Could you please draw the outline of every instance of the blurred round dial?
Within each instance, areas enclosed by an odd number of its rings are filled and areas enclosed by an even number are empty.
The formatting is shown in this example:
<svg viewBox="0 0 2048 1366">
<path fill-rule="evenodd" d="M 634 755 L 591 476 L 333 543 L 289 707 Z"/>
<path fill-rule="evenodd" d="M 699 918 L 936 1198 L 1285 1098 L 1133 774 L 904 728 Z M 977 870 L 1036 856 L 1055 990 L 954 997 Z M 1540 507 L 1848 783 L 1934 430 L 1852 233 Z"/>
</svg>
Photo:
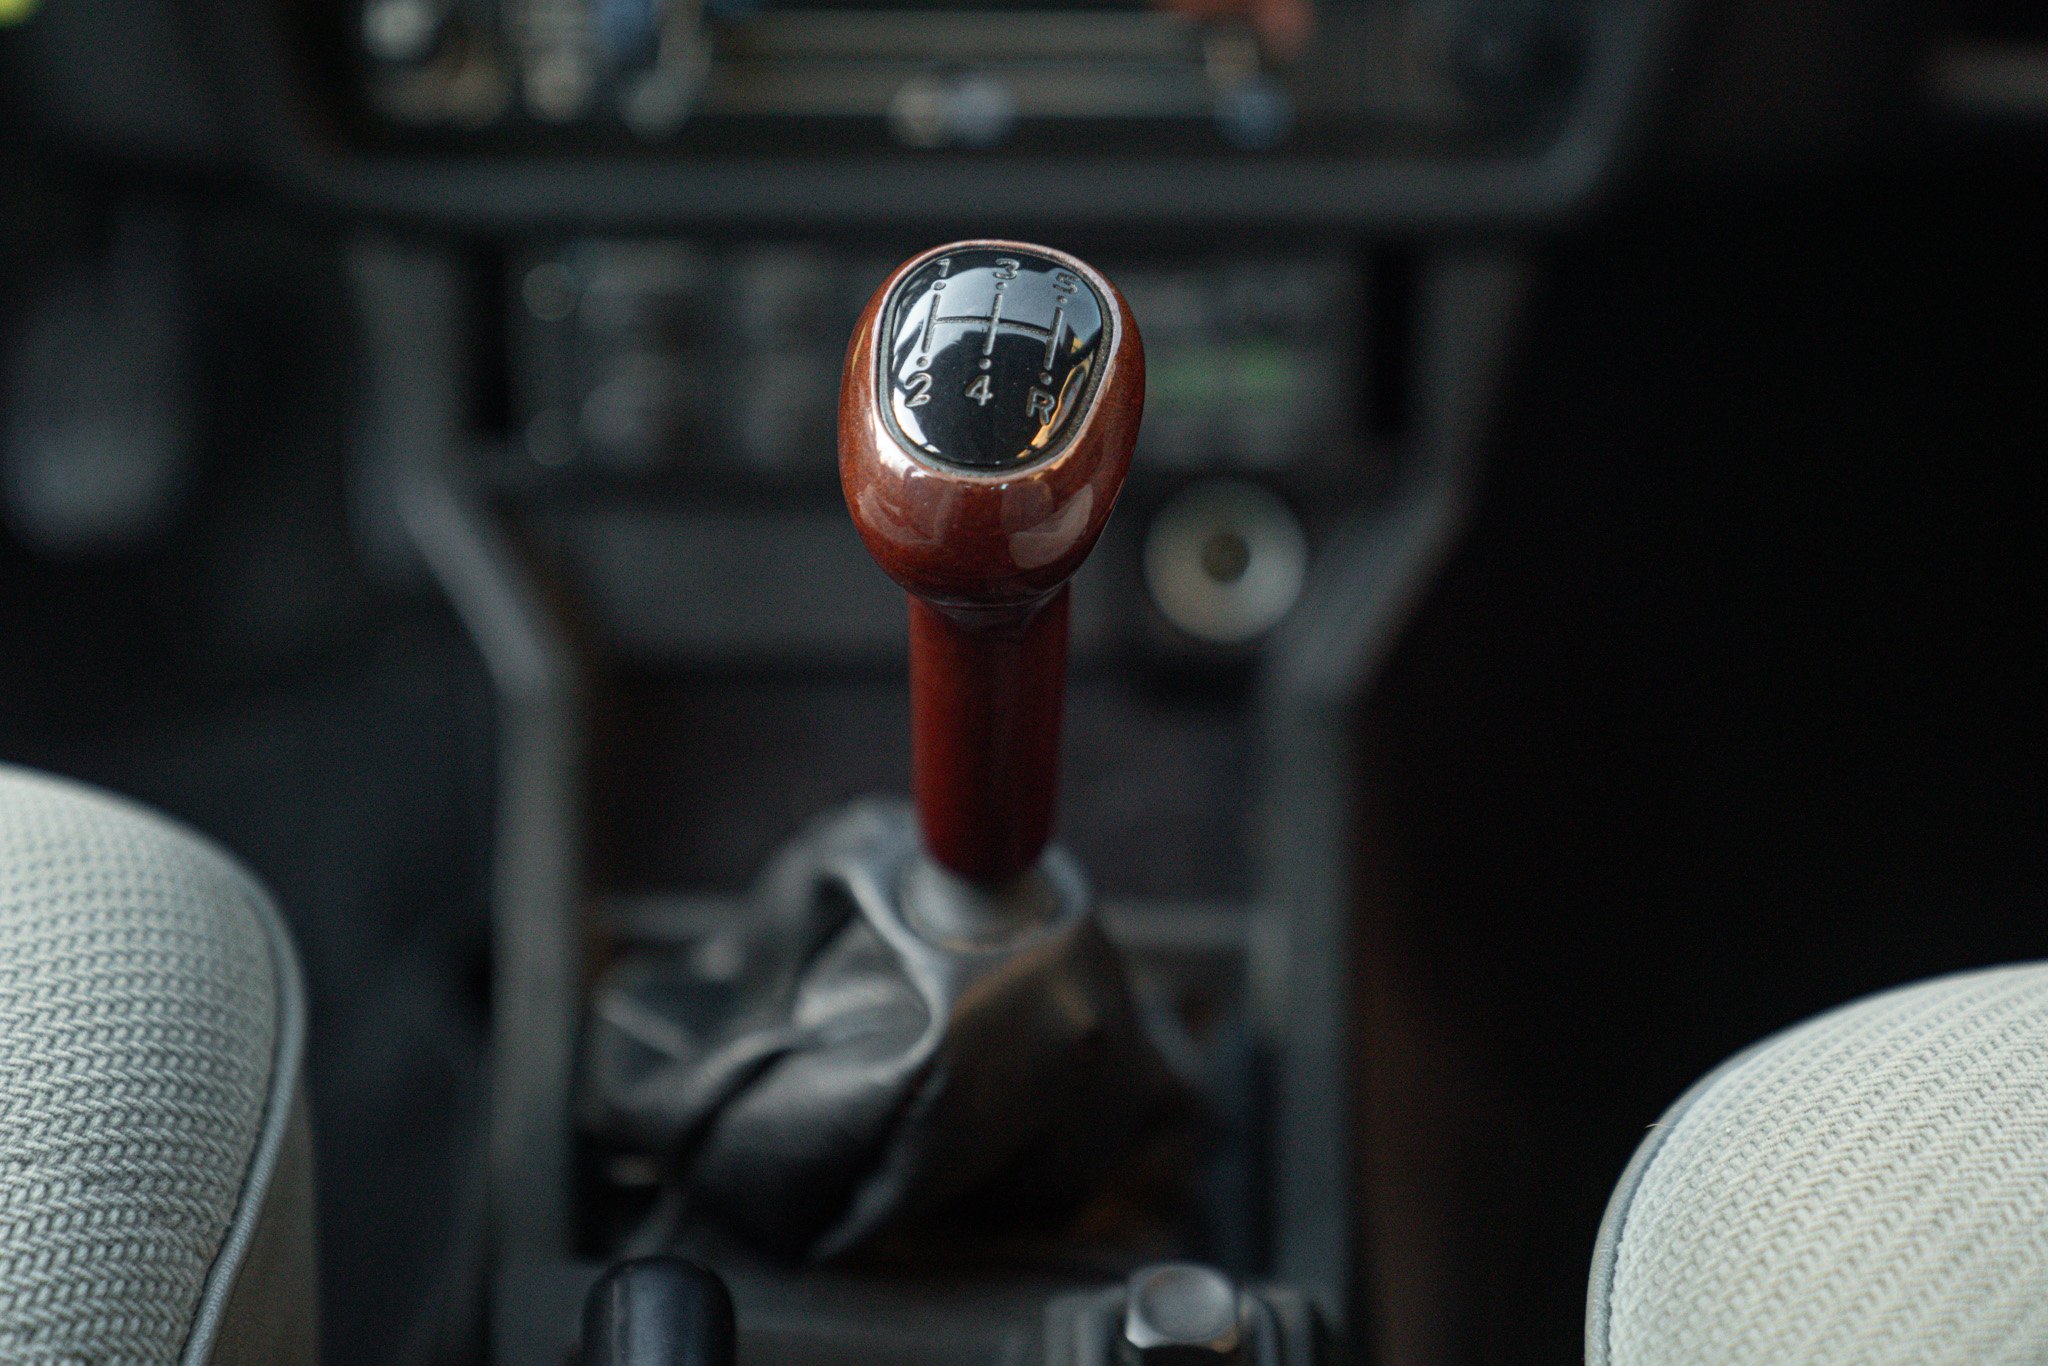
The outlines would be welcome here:
<svg viewBox="0 0 2048 1366">
<path fill-rule="evenodd" d="M 1104 357 L 1105 304 L 1092 285 L 1070 266 L 1023 247 L 961 249 L 927 261 L 902 277 L 883 309 L 879 356 L 890 428 L 909 449 L 945 464 L 994 472 L 1030 464 L 1057 452 L 1093 399 Z"/>
</svg>

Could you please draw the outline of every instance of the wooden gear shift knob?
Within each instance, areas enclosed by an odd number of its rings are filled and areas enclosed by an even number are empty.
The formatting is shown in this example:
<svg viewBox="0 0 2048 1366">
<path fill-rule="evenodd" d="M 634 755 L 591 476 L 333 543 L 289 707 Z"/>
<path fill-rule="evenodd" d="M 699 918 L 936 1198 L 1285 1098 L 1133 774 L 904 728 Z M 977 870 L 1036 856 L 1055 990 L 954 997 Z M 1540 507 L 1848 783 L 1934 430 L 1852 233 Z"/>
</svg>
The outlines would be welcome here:
<svg viewBox="0 0 2048 1366">
<path fill-rule="evenodd" d="M 1067 630 L 1068 581 L 1094 546 L 1119 492 L 1137 435 L 1144 390 L 1143 346 L 1127 304 L 1105 277 L 1074 257 L 1036 245 L 969 240 L 926 252 L 899 267 L 870 299 L 848 348 L 839 409 L 840 470 L 847 504 L 870 554 L 910 595 L 914 791 L 928 851 L 948 869 L 983 886 L 1001 885 L 1031 868 L 1050 838 L 1056 793 Z"/>
</svg>

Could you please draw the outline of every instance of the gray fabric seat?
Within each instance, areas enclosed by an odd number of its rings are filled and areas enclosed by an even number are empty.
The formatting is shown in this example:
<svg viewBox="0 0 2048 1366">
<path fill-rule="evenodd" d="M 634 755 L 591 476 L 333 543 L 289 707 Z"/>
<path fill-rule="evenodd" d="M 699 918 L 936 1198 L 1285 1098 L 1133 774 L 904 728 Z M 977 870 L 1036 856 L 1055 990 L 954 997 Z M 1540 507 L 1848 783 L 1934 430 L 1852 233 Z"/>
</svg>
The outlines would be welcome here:
<svg viewBox="0 0 2048 1366">
<path fill-rule="evenodd" d="M 19 1363 L 307 1364 L 315 1358 L 310 1147 L 300 1083 L 306 1008 L 291 944 L 267 895 L 229 856 L 190 832 L 127 801 L 60 780 L 0 766 L 0 1362 Z"/>
<path fill-rule="evenodd" d="M 1591 1366 L 1795 1366 L 1799 1363 L 1856 1363 L 1860 1366 L 1990 1366 L 2048 1361 L 2048 964 L 1963 973 L 1884 993 L 1817 1017 L 1741 1053 L 1696 1085 L 1651 1129 L 1615 1192 L 1600 1235 L 1589 1289 L 1586 1357 Z"/>
</svg>

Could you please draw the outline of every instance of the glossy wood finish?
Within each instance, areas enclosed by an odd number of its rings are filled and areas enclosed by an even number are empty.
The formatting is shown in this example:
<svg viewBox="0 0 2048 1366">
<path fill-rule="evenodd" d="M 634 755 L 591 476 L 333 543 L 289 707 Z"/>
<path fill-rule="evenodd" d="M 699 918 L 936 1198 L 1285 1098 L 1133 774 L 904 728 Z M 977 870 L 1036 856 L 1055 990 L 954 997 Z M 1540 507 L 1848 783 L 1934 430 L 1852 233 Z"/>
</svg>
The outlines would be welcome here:
<svg viewBox="0 0 2048 1366">
<path fill-rule="evenodd" d="M 1093 547 L 1116 501 L 1135 443 L 1143 403 L 1144 367 L 1139 331 L 1123 298 L 1100 273 L 1064 253 L 1022 243 L 979 241 L 940 248 L 905 263 L 875 292 L 857 325 L 844 368 L 839 415 L 840 468 L 846 500 L 860 534 L 879 565 L 911 594 L 913 787 L 927 844 L 935 858 L 964 877 L 986 884 L 1005 882 L 1031 867 L 1050 837 L 1056 794 L 1067 633 L 1067 582 Z M 1011 248 L 1060 261 L 1087 280 L 1110 306 L 1110 329 L 1091 406 L 1075 416 L 1072 434 L 1054 455 L 1013 470 L 976 471 L 925 458 L 894 437 L 884 415 L 879 339 L 883 307 L 903 277 L 932 258 L 971 248 Z"/>
<path fill-rule="evenodd" d="M 1004 883 L 1031 867 L 1050 839 L 1056 804 L 1070 589 L 1062 584 L 1041 607 L 1023 614 L 1008 608 L 982 618 L 961 616 L 914 597 L 910 598 L 913 790 L 927 847 L 940 862 L 965 878 L 988 886 Z"/>
</svg>

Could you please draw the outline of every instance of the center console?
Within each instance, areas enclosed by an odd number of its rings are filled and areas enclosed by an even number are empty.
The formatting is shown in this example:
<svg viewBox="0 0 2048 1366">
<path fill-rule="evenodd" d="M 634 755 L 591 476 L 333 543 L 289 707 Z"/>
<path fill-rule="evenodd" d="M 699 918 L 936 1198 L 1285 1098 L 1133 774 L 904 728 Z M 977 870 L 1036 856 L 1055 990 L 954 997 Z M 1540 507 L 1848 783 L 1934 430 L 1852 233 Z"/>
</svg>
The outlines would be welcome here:
<svg viewBox="0 0 2048 1366">
<path fill-rule="evenodd" d="M 488 1287 L 492 1361 L 558 1366 L 574 1352 L 582 1303 L 609 1264 L 677 1250 L 717 1269 L 733 1293 L 740 1359 L 764 1362 L 1318 1361 L 1373 1336 L 1347 1035 L 1356 700 L 1459 522 L 1526 272 L 1506 237 L 1582 205 L 1617 159 L 1676 6 L 1360 0 L 1297 14 L 1283 6 L 872 7 L 505 0 L 369 0 L 277 23 L 281 71 L 314 31 L 346 37 L 297 123 L 253 139 L 257 172 L 354 223 L 351 267 L 365 360 L 360 482 L 367 536 L 446 593 L 494 677 L 499 731 Z M 1072 581 L 1057 835 L 1085 875 L 1136 1011 L 1197 1118 L 1137 1145 L 1068 1204 L 916 1221 L 871 1240 L 768 1250 L 736 1220 L 676 1219 L 670 1149 L 648 1135 L 650 1081 L 755 988 L 770 909 L 789 853 L 849 838 L 828 813 L 867 812 L 877 850 L 897 836 L 913 746 L 904 594 L 869 558 L 840 488 L 842 364 L 864 304 L 900 261 L 959 228 L 1038 240 L 1081 255 L 1121 291 L 1143 336 L 1148 383 L 1138 443 L 1112 517 Z M 1218 1307 L 1214 1335 L 1185 1342 L 1155 1324 Z"/>
<path fill-rule="evenodd" d="M 437 249 L 366 239 L 353 268 L 378 370 L 367 377 L 366 483 L 471 629 L 499 687 L 493 1360 L 559 1364 L 571 1349 L 581 1299 L 605 1263 L 632 1252 L 664 1195 L 660 1155 L 604 1119 L 639 1072 L 620 1040 L 676 1011 L 717 1011 L 746 981 L 775 849 L 835 807 L 904 789 L 910 755 L 904 599 L 862 548 L 830 462 L 840 345 L 886 258 L 835 243 L 592 238 L 506 255 L 494 288 Z M 1153 376 L 1143 429 L 1116 511 L 1074 581 L 1058 832 L 1083 867 L 1149 1027 L 1196 1089 L 1200 1117 L 1051 1221 L 921 1230 L 809 1269 L 711 1234 L 688 1249 L 726 1274 L 737 1303 L 742 1356 L 763 1361 L 1081 1361 L 1115 1341 L 1131 1279 L 1149 1267 L 1195 1263 L 1251 1295 L 1293 1360 L 1348 1332 L 1358 1284 L 1346 1007 L 1353 706 L 1365 678 L 1452 529 L 1523 277 L 1499 253 L 1375 254 L 1308 240 L 1254 259 L 1197 250 L 1094 258 L 1127 291 Z M 473 401 L 474 326 L 502 317 L 514 404 L 496 420 Z"/>
</svg>

